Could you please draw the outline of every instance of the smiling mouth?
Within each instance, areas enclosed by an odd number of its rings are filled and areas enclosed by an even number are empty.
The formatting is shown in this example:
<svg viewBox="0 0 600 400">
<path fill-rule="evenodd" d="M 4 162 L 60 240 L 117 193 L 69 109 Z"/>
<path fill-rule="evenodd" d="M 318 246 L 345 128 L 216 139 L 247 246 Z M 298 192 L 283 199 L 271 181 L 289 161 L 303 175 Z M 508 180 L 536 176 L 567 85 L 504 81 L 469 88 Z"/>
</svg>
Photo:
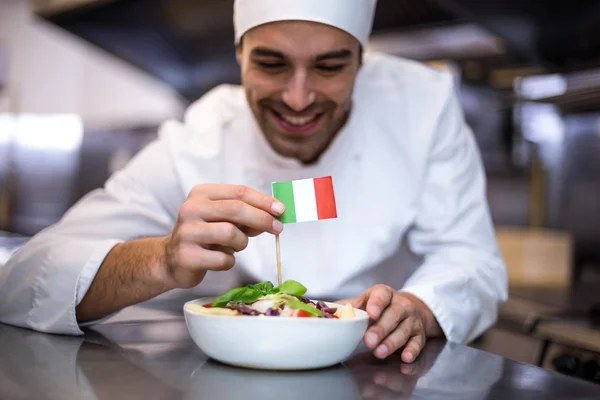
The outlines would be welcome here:
<svg viewBox="0 0 600 400">
<path fill-rule="evenodd" d="M 286 116 L 280 114 L 280 117 L 286 122 L 292 125 L 297 126 L 302 126 L 307 124 L 315 120 L 318 116 L 318 115 L 303 117 Z"/>
<path fill-rule="evenodd" d="M 300 116 L 292 116 L 279 113 L 271 109 L 271 113 L 278 124 L 285 132 L 292 134 L 306 134 L 311 132 L 316 126 L 320 120 L 323 114 L 317 114 L 306 116 L 298 117 Z"/>
</svg>

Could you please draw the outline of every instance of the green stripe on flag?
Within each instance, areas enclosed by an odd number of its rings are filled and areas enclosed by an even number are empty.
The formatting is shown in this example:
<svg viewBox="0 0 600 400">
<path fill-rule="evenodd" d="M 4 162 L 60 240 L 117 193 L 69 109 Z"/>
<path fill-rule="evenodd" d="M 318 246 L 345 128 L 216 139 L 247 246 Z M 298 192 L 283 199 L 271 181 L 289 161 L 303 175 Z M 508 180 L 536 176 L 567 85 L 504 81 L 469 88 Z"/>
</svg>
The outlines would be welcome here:
<svg viewBox="0 0 600 400">
<path fill-rule="evenodd" d="M 296 223 L 296 217 L 294 197 L 293 186 L 292 182 L 276 182 L 272 184 L 273 197 L 274 197 L 280 201 L 285 205 L 285 211 L 278 219 L 283 223 Z"/>
</svg>

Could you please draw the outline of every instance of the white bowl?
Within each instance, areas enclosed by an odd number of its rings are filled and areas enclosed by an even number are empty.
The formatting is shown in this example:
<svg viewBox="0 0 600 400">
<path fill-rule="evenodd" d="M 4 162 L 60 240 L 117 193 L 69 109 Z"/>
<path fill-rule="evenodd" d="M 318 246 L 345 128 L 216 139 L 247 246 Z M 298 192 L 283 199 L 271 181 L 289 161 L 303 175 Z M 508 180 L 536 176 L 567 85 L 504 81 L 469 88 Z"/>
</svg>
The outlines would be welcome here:
<svg viewBox="0 0 600 400">
<path fill-rule="evenodd" d="M 303 370 L 329 367 L 345 361 L 359 345 L 368 327 L 369 318 L 366 312 L 355 308 L 355 318 L 349 319 L 302 318 L 253 316 L 226 316 L 204 315 L 187 308 L 189 304 L 205 305 L 212 302 L 214 298 L 202 298 L 185 303 L 184 308 L 185 320 L 192 339 L 205 354 L 214 359 L 226 364 L 247 368 L 277 370 Z M 342 307 L 338 304 L 325 303 L 330 307 Z"/>
</svg>

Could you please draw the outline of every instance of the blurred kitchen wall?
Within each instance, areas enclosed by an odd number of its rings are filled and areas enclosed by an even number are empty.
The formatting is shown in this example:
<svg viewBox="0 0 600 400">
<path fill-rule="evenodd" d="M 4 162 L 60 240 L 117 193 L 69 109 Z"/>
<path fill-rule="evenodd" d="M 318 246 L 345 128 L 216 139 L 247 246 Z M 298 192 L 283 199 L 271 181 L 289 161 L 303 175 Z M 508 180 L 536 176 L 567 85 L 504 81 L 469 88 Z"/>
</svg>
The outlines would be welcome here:
<svg viewBox="0 0 600 400">
<path fill-rule="evenodd" d="M 13 111 L 36 113 L 73 113 L 79 115 L 88 127 L 101 128 L 156 124 L 168 118 L 180 116 L 185 104 L 172 88 L 120 59 L 61 29 L 32 15 L 30 2 L 23 0 L 0 0 L 0 44 L 7 60 L 7 88 L 3 91 L 1 111 L 10 112 L 9 95 L 13 97 Z"/>
<path fill-rule="evenodd" d="M 154 135 L 159 124 L 168 118 L 181 118 L 186 102 L 169 86 L 118 58 L 34 16 L 29 2 L 20 0 L 0 0 L 0 7 L 0 80 L 2 84 L 0 93 L 0 229 L 30 235 L 57 221 L 76 200 L 93 188 L 100 187 L 111 173 L 125 163 Z"/>
</svg>

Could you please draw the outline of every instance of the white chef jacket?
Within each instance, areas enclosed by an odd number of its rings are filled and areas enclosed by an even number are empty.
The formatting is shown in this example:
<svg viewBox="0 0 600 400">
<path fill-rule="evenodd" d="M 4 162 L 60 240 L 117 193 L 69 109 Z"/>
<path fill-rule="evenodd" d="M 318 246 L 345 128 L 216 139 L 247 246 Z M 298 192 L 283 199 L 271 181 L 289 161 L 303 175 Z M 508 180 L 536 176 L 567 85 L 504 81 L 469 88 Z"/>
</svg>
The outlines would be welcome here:
<svg viewBox="0 0 600 400">
<path fill-rule="evenodd" d="M 83 298 L 106 254 L 118 243 L 136 238 L 168 235 L 174 224 L 179 208 L 195 185 L 206 183 L 242 184 L 271 195 L 271 182 L 332 175 L 339 218 L 335 219 L 286 225 L 281 237 L 283 279 L 294 279 L 304 284 L 312 298 L 336 299 L 356 296 L 375 284 L 383 283 L 419 297 L 432 311 L 449 341 L 468 342 L 494 323 L 499 305 L 507 299 L 506 269 L 499 253 L 485 195 L 485 175 L 471 130 L 466 125 L 450 74 L 434 70 L 417 63 L 378 53 L 367 54 L 354 88 L 352 116 L 317 163 L 308 167 L 274 153 L 262 136 L 240 86 L 220 85 L 190 106 L 182 121 L 168 121 L 161 127 L 158 139 L 139 152 L 127 166 L 109 178 L 105 186 L 86 195 L 54 225 L 39 233 L 18 251 L 0 271 L 0 321 L 46 332 L 81 335 L 74 308 Z M 236 255 L 236 267 L 228 272 L 211 272 L 199 286 L 187 291 L 218 294 L 238 284 L 268 280 L 276 282 L 276 257 L 274 236 L 266 234 L 251 239 L 248 248 Z"/>
</svg>

